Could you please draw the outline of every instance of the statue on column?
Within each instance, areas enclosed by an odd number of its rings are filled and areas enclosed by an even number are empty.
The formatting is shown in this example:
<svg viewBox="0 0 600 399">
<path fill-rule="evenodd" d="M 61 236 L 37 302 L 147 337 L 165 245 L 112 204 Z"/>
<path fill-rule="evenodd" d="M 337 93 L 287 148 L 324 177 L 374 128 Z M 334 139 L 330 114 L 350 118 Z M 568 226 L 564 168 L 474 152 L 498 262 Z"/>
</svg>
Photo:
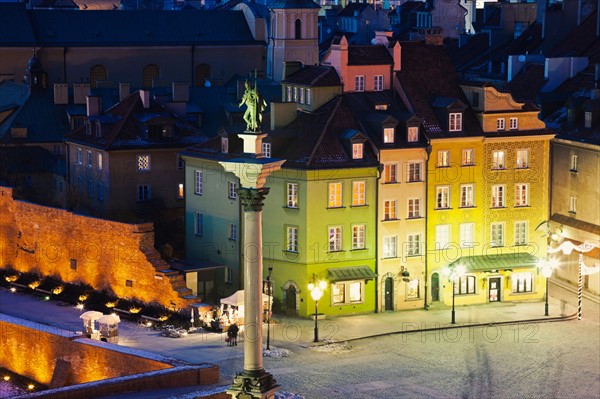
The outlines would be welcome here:
<svg viewBox="0 0 600 399">
<path fill-rule="evenodd" d="M 266 102 L 259 94 L 256 88 L 252 88 L 246 80 L 245 85 L 245 92 L 239 105 L 240 107 L 245 104 L 247 108 L 243 116 L 243 118 L 247 126 L 246 131 L 252 132 L 256 132 L 259 128 L 262 122 L 262 114 L 266 107 Z"/>
</svg>

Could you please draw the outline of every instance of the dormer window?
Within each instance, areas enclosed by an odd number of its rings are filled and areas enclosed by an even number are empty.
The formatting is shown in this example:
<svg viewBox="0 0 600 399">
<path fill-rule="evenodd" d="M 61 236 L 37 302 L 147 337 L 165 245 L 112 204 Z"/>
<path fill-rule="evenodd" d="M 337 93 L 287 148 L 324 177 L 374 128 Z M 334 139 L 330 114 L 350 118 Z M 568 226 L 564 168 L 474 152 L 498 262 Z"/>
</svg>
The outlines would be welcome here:
<svg viewBox="0 0 600 399">
<path fill-rule="evenodd" d="M 457 131 L 461 131 L 462 129 L 462 113 L 450 113 L 449 116 L 449 131 L 452 132 Z"/>
<path fill-rule="evenodd" d="M 497 129 L 498 131 L 502 131 L 505 130 L 505 119 L 503 118 L 498 118 L 497 121 Z"/>
<path fill-rule="evenodd" d="M 376 104 L 375 106 L 375 110 L 379 111 L 380 110 L 384 111 L 388 109 L 388 105 L 386 104 Z"/>
<path fill-rule="evenodd" d="M 292 102 L 293 100 L 293 95 L 292 90 L 293 90 L 292 86 L 287 86 L 286 89 L 286 94 L 287 102 Z"/>
<path fill-rule="evenodd" d="M 384 140 L 383 138 L 384 143 L 393 143 L 394 141 L 394 128 L 384 128 Z"/>
<path fill-rule="evenodd" d="M 362 159 L 363 157 L 363 143 L 353 143 L 352 146 L 352 158 L 355 159 Z"/>
<path fill-rule="evenodd" d="M 228 138 L 226 137 L 222 137 L 221 140 L 221 152 L 225 154 L 228 153 Z"/>
<path fill-rule="evenodd" d="M 299 102 L 300 104 L 304 104 L 305 102 L 305 89 L 301 87 L 300 89 L 299 87 Z"/>
<path fill-rule="evenodd" d="M 96 137 L 102 137 L 102 126 L 100 122 L 101 121 L 96 121 Z"/>
<path fill-rule="evenodd" d="M 408 130 L 408 136 L 407 141 L 411 143 L 414 142 L 418 142 L 419 140 L 419 128 L 417 127 L 409 127 Z"/>
<path fill-rule="evenodd" d="M 173 126 L 166 124 L 151 124 L 147 126 L 148 138 L 151 139 L 158 139 L 163 138 L 172 137 L 173 133 Z"/>
<path fill-rule="evenodd" d="M 262 145 L 262 153 L 263 157 L 267 158 L 271 158 L 271 143 L 265 142 L 263 142 Z"/>
</svg>

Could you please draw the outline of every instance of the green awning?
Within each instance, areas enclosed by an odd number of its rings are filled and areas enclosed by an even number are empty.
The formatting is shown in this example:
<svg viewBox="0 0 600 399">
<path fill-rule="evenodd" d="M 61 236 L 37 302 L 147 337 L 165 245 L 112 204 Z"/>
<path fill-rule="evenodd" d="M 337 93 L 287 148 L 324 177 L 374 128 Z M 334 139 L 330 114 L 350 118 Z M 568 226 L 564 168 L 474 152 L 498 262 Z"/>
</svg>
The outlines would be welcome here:
<svg viewBox="0 0 600 399">
<path fill-rule="evenodd" d="M 509 269 L 526 268 L 537 267 L 540 259 L 528 253 L 510 253 L 508 254 L 494 254 L 474 256 L 468 256 L 462 257 L 449 264 L 449 267 L 455 267 L 459 265 L 463 265 L 467 271 L 476 272 L 482 272 L 494 270 Z"/>
<path fill-rule="evenodd" d="M 360 280 L 373 279 L 377 277 L 377 274 L 371 270 L 368 266 L 358 266 L 356 267 L 348 267 L 334 268 L 328 269 L 328 273 L 327 276 L 328 280 L 333 282 L 338 281 Z"/>
</svg>

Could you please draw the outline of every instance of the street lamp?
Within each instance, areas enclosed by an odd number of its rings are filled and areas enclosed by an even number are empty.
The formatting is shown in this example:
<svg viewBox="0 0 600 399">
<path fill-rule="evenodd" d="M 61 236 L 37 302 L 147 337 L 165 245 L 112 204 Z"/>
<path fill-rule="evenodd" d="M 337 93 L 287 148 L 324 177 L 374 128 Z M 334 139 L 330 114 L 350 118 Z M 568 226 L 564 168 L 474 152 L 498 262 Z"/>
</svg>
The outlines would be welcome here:
<svg viewBox="0 0 600 399">
<path fill-rule="evenodd" d="M 317 282 L 313 274 L 313 279 L 308 285 L 308 289 L 310 292 L 312 297 L 315 302 L 315 310 L 314 319 L 315 323 L 314 328 L 314 338 L 313 342 L 318 342 L 318 302 L 322 297 L 327 284 L 326 282 L 322 280 Z"/>
<path fill-rule="evenodd" d="M 273 268 L 271 264 L 268 268 L 267 285 L 268 304 L 267 317 L 267 340 L 266 349 L 270 351 L 270 327 L 271 307 L 272 285 L 271 276 Z"/>
<path fill-rule="evenodd" d="M 459 279 L 465 272 L 465 267 L 462 265 L 457 265 L 459 266 L 445 267 L 442 271 L 442 273 L 447 276 L 449 281 L 452 282 L 452 301 L 451 320 L 451 324 L 455 324 L 455 300 L 456 286 L 455 288 L 456 283 Z"/>
<path fill-rule="evenodd" d="M 557 262 L 556 258 L 551 260 L 542 262 L 540 269 L 543 275 L 546 279 L 546 283 L 545 304 L 545 316 L 549 316 L 549 310 L 548 297 L 549 293 L 548 288 L 548 280 L 552 275 L 553 271 L 557 266 Z"/>
</svg>

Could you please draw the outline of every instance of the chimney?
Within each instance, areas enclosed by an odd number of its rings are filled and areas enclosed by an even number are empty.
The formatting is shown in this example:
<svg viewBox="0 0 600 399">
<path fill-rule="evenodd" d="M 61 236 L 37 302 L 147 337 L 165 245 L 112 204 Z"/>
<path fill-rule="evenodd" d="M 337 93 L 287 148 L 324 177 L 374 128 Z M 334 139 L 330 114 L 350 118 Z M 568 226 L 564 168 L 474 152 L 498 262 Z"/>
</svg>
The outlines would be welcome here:
<svg viewBox="0 0 600 399">
<path fill-rule="evenodd" d="M 68 84 L 64 83 L 55 83 L 54 86 L 54 103 L 57 104 L 68 104 Z"/>
<path fill-rule="evenodd" d="M 101 100 L 100 96 L 98 96 L 90 94 L 86 98 L 87 112 L 87 116 L 97 116 L 101 114 Z"/>
<path fill-rule="evenodd" d="M 387 34 L 393 32 L 380 31 L 376 31 L 375 34 L 375 44 L 379 45 L 383 45 L 387 47 L 389 43 L 389 39 L 390 35 Z"/>
<path fill-rule="evenodd" d="M 150 91 L 148 90 L 140 90 L 139 92 L 144 108 L 147 109 L 150 107 Z"/>
<path fill-rule="evenodd" d="M 295 120 L 297 116 L 297 107 L 295 102 L 271 102 L 270 106 L 271 106 L 270 118 L 271 130 L 279 129 L 286 126 Z"/>
<path fill-rule="evenodd" d="M 128 83 L 119 83 L 119 100 L 120 102 L 124 100 L 130 93 L 130 84 Z"/>
<path fill-rule="evenodd" d="M 401 46 L 399 42 L 396 42 L 396 43 L 393 48 L 393 55 L 394 69 L 392 69 L 396 72 L 401 70 Z"/>
<path fill-rule="evenodd" d="M 74 104 L 86 104 L 87 102 L 86 98 L 88 94 L 90 88 L 90 84 L 85 84 L 82 83 L 78 84 L 74 84 L 73 86 L 74 100 Z"/>
<path fill-rule="evenodd" d="M 189 87 L 187 83 L 185 82 L 173 82 L 172 85 L 172 96 L 173 102 L 188 102 L 189 100 Z"/>
</svg>

